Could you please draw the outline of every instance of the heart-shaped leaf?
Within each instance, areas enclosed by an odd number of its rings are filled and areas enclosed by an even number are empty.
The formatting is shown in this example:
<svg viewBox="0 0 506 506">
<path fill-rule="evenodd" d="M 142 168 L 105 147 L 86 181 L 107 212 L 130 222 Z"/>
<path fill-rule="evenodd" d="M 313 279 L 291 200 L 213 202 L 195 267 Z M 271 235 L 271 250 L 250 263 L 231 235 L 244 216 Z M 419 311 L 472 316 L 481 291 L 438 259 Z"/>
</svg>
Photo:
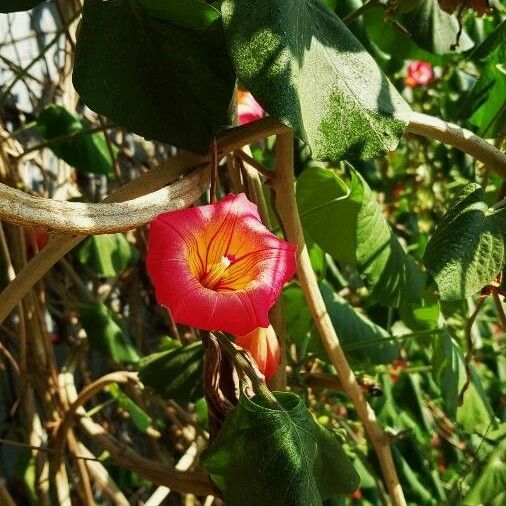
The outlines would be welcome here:
<svg viewBox="0 0 506 506">
<path fill-rule="evenodd" d="M 472 295 L 493 280 L 502 268 L 505 260 L 506 208 L 499 208 L 495 210 L 488 210 L 483 189 L 478 184 L 472 183 L 465 186 L 452 204 L 428 243 L 424 258 L 424 262 L 429 272 L 434 278 L 437 284 L 441 299 L 447 301 L 464 299 Z"/>
<path fill-rule="evenodd" d="M 425 283 L 425 276 L 412 258 L 403 249 L 384 217 L 374 195 L 362 177 L 355 171 L 350 168 L 351 180 L 346 182 L 340 178 L 331 170 L 313 167 L 305 170 L 297 180 L 297 199 L 305 232 L 325 251 L 338 260 L 357 266 L 367 284 L 373 288 L 373 295 L 378 301 L 387 305 L 397 306 L 401 303 L 420 300 Z"/>
<path fill-rule="evenodd" d="M 187 1 L 192 18 L 185 18 L 182 11 L 175 10 L 172 2 L 157 0 L 85 0 L 81 25 L 78 33 L 73 80 L 76 88 L 86 105 L 135 133 L 192 151 L 202 153 L 207 151 L 216 132 L 229 123 L 228 113 L 236 78 L 227 57 L 221 23 L 209 19 L 211 6 L 195 0 Z M 181 27 L 182 19 L 186 19 L 187 27 Z M 199 29 L 189 29 L 196 24 Z"/>
<path fill-rule="evenodd" d="M 311 146 L 315 159 L 337 160 L 347 157 L 370 158 L 394 150 L 405 127 L 409 108 L 369 54 L 339 18 L 319 0 L 223 0 L 222 12 L 228 46 L 239 79 L 271 115 L 293 128 L 296 134 Z"/>
<path fill-rule="evenodd" d="M 340 493 L 348 493 L 357 489 L 359 478 L 348 457 L 341 447 L 336 437 L 317 423 L 296 394 L 276 391 L 275 395 L 280 408 L 267 407 L 264 399 L 259 396 L 249 399 L 242 395 L 237 406 L 228 416 L 216 440 L 203 456 L 203 461 L 213 480 L 223 492 L 226 503 L 248 506 L 267 504 L 290 506 L 320 506 L 325 499 L 331 498 Z"/>
</svg>

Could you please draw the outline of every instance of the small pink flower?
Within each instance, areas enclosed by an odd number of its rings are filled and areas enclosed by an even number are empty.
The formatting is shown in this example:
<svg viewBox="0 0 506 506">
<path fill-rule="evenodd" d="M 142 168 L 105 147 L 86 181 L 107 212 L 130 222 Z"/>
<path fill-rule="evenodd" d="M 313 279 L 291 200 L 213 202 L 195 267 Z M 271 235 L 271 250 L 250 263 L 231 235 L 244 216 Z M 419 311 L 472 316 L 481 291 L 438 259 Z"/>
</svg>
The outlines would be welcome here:
<svg viewBox="0 0 506 506">
<path fill-rule="evenodd" d="M 203 329 L 222 331 L 241 336 L 257 328 L 269 326 L 268 312 L 278 297 L 283 286 L 295 273 L 296 263 L 295 256 L 296 246 L 279 239 L 261 223 L 257 208 L 244 194 L 235 195 L 230 194 L 218 203 L 161 214 L 151 222 L 148 241 L 147 267 L 159 303 L 169 308 L 175 322 Z"/>
<path fill-rule="evenodd" d="M 255 99 L 249 92 L 243 91 L 238 91 L 238 119 L 240 125 L 246 124 L 260 119 L 265 116 L 265 112 Z"/>
<path fill-rule="evenodd" d="M 407 70 L 407 75 L 405 79 L 405 84 L 408 86 L 413 88 L 420 85 L 423 86 L 428 85 L 432 81 L 433 77 L 433 70 L 431 64 L 425 61 L 415 60 L 410 63 Z"/>
<path fill-rule="evenodd" d="M 273 328 L 270 324 L 268 328 L 259 327 L 244 335 L 236 337 L 235 344 L 236 344 L 249 351 L 250 355 L 255 359 L 259 369 L 264 375 L 267 381 L 276 371 L 280 361 L 280 346 Z"/>
</svg>

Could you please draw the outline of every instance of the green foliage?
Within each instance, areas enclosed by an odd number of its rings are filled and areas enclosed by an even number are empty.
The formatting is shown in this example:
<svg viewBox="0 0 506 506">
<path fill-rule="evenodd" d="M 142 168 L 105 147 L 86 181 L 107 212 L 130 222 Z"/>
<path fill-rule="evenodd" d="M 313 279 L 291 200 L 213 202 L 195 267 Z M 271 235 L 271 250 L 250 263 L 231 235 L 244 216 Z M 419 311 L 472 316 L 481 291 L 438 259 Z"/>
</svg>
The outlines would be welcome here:
<svg viewBox="0 0 506 506">
<path fill-rule="evenodd" d="M 53 153 L 73 167 L 80 171 L 111 176 L 113 172 L 113 162 L 103 133 L 86 133 L 87 128 L 84 122 L 62 106 L 51 103 L 39 115 L 36 122 L 37 130 L 46 140 L 51 141 L 49 146 Z"/>
<path fill-rule="evenodd" d="M 129 397 L 123 393 L 117 384 L 113 384 L 108 387 L 108 391 L 111 395 L 118 403 L 121 408 L 128 412 L 133 423 L 139 431 L 145 433 L 152 423 L 151 417 Z"/>
<path fill-rule="evenodd" d="M 328 253 L 338 260 L 357 266 L 368 285 L 372 287 L 374 297 L 383 304 L 397 306 L 401 303 L 419 300 L 425 283 L 425 277 L 412 258 L 405 252 L 387 223 L 379 206 L 372 192 L 362 177 L 355 171 L 350 168 L 351 180 L 347 183 L 330 170 L 319 168 L 308 168 L 297 180 L 297 199 L 303 225 L 308 234 Z"/>
<path fill-rule="evenodd" d="M 456 16 L 448 14 L 441 9 L 437 0 L 420 0 L 417 4 L 414 9 L 402 15 L 400 20 L 403 25 L 408 31 L 414 42 L 421 48 L 431 53 L 439 55 L 455 52 L 455 50 L 461 51 L 465 51 L 471 48 L 473 44 L 466 32 L 462 31 L 459 39 L 459 22 Z"/>
<path fill-rule="evenodd" d="M 489 456 L 485 466 L 478 475 L 477 481 L 463 500 L 464 506 L 479 506 L 484 504 L 488 505 L 497 506 L 504 503 L 506 496 L 506 440 L 503 440 L 495 450 Z"/>
<path fill-rule="evenodd" d="M 325 304 L 333 325 L 348 355 L 364 364 L 376 364 L 389 363 L 398 357 L 399 345 L 393 340 L 388 332 L 352 308 L 347 301 L 336 293 L 328 282 L 324 280 L 319 285 Z"/>
<path fill-rule="evenodd" d="M 0 13 L 7 13 L 28 10 L 45 1 L 46 0 L 2 0 L 0 7 Z"/>
<path fill-rule="evenodd" d="M 466 374 L 463 354 L 457 342 L 446 332 L 435 339 L 437 339 L 432 358 L 433 374 L 435 380 L 440 386 L 442 395 L 445 402 L 446 412 L 454 419 L 457 411 L 457 403 L 459 395 L 466 380 Z"/>
<path fill-rule="evenodd" d="M 131 343 L 129 338 L 116 321 L 112 313 L 105 304 L 96 302 L 81 304 L 78 309 L 81 317 L 81 323 L 87 334 L 90 347 L 106 357 L 118 363 L 135 363 L 139 361 L 139 356 L 136 350 Z"/>
<path fill-rule="evenodd" d="M 285 2 L 278 0 L 225 0 L 221 5 L 228 46 L 238 77 L 271 115 L 293 128 L 296 134 L 309 144 L 316 159 L 337 160 L 348 157 L 371 158 L 395 149 L 399 138 L 403 133 L 409 108 L 380 70 L 372 58 L 341 21 L 318 0 L 305 0 Z"/>
<path fill-rule="evenodd" d="M 298 396 L 292 393 L 278 392 L 275 395 L 280 407 L 269 407 L 260 395 L 250 400 L 243 394 L 237 406 L 227 417 L 220 433 L 212 445 L 203 456 L 203 461 L 213 480 L 223 492 L 227 504 L 257 505 L 262 504 L 282 504 L 288 506 L 306 505 L 311 506 L 321 505 L 323 500 L 334 498 L 338 493 L 350 493 L 358 487 L 358 476 L 345 452 L 334 435 L 315 422 L 312 416 Z"/>
<path fill-rule="evenodd" d="M 432 236 L 426 250 L 424 261 L 428 271 L 434 278 L 438 286 L 441 299 L 446 301 L 464 299 L 472 295 L 494 279 L 504 265 L 505 255 L 506 209 L 500 208 L 490 210 L 485 202 L 485 196 L 482 188 L 473 182 L 463 188 L 451 204 L 448 211 Z"/>
<path fill-rule="evenodd" d="M 141 359 L 139 377 L 143 384 L 154 389 L 158 394 L 165 398 L 183 402 L 193 402 L 202 396 L 203 353 L 202 342 L 198 341 L 192 344 L 147 356 Z"/>
<path fill-rule="evenodd" d="M 491 52 L 483 63 L 484 66 L 480 78 L 476 83 L 467 99 L 474 105 L 473 113 L 469 120 L 471 124 L 477 127 L 479 134 L 486 137 L 495 136 L 499 134 L 503 129 L 506 118 L 506 93 L 503 92 L 506 88 L 506 67 L 504 63 L 506 60 L 506 42 L 504 42 Z M 503 41 L 506 39 L 506 29 L 503 24 L 502 32 L 498 37 L 502 37 Z M 489 47 L 498 43 L 491 42 Z"/>
<path fill-rule="evenodd" d="M 200 153 L 206 152 L 216 132 L 229 123 L 228 115 L 235 79 L 226 54 L 221 24 L 216 22 L 207 24 L 212 16 L 210 7 L 203 2 L 191 1 L 177 3 L 187 5 L 189 18 L 180 11 L 176 16 L 172 3 L 159 0 L 113 0 L 106 2 L 99 0 L 85 0 L 83 15 L 78 37 L 73 78 L 74 84 L 86 105 L 121 125 L 145 137 L 169 143 L 181 148 Z M 198 24 L 198 30 L 180 26 L 182 15 L 188 25 Z"/>
<path fill-rule="evenodd" d="M 138 260 L 138 250 L 128 242 L 123 234 L 117 233 L 115 234 L 110 234 L 91 236 L 86 239 L 78 249 L 76 254 L 77 258 L 81 264 L 86 265 L 99 274 L 108 277 L 115 277 Z"/>
</svg>

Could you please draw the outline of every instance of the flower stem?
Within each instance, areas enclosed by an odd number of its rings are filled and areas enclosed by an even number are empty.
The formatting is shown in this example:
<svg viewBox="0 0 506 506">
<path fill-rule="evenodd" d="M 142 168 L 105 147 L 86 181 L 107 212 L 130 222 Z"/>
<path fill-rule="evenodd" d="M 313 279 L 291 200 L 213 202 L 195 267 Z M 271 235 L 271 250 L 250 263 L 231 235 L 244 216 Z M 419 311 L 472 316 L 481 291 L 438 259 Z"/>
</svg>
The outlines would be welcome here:
<svg viewBox="0 0 506 506">
<path fill-rule="evenodd" d="M 399 482 L 389 445 L 389 441 L 384 432 L 377 422 L 375 414 L 365 398 L 364 393 L 349 365 L 325 306 L 323 299 L 319 290 L 316 277 L 312 269 L 308 252 L 305 244 L 303 232 L 295 197 L 293 162 L 293 134 L 290 132 L 277 135 L 276 150 L 277 162 L 276 173 L 271 179 L 271 183 L 276 196 L 277 209 L 287 235 L 288 240 L 298 245 L 297 264 L 297 274 L 312 315 L 330 359 L 335 368 L 343 388 L 353 403 L 376 452 L 391 499 L 394 506 L 402 506 L 406 504 L 401 486 Z"/>
<path fill-rule="evenodd" d="M 279 403 L 271 392 L 262 378 L 258 376 L 252 366 L 248 362 L 240 350 L 236 348 L 232 342 L 223 334 L 220 331 L 212 334 L 216 339 L 223 350 L 229 357 L 240 371 L 248 377 L 251 382 L 254 391 L 264 397 L 268 404 L 275 409 L 279 409 Z"/>
</svg>

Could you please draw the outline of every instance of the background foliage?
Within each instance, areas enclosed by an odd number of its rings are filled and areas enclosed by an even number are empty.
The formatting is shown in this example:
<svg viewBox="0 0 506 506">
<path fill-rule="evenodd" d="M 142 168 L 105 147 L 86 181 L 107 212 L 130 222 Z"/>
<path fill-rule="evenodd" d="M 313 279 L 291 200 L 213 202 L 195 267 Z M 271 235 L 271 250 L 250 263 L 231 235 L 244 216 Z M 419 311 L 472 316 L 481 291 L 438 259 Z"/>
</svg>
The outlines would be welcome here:
<svg viewBox="0 0 506 506">
<path fill-rule="evenodd" d="M 287 0 L 226 0 L 217 3 L 198 0 L 85 0 L 81 2 L 2 0 L 0 24 L 0 181 L 38 195 L 94 202 L 183 149 L 206 154 L 216 133 L 233 124 L 237 87 L 248 89 L 271 116 L 292 127 L 298 138 L 296 149 L 297 201 L 314 268 L 331 320 L 381 422 L 392 435 L 394 457 L 408 504 L 502 505 L 506 500 L 506 437 L 504 279 L 506 219 L 506 184 L 494 170 L 443 144 L 403 133 L 411 110 L 434 115 L 468 128 L 502 148 L 506 131 L 506 8 L 504 2 L 492 0 L 490 9 L 483 15 L 485 2 L 457 2 L 454 10 L 435 0 Z M 263 398 L 242 396 L 217 437 L 201 457 L 209 431 L 202 381 L 202 349 L 199 330 L 175 325 L 157 304 L 145 272 L 146 230 L 141 228 L 126 233 L 90 237 L 58 263 L 0 328 L 0 502 L 10 496 L 16 504 L 43 504 L 41 497 L 57 503 L 55 484 L 45 491 L 42 484 L 52 454 L 32 447 L 54 448 L 54 424 L 61 409 L 54 392 L 68 381 L 80 392 L 98 378 L 115 371 L 139 372 L 144 389 L 129 383 L 111 385 L 84 406 L 97 425 L 139 453 L 163 463 L 191 466 L 209 473 L 230 504 L 386 504 L 378 464 L 350 402 L 341 392 L 297 280 L 285 287 L 282 298 L 286 323 L 288 392 L 276 394 L 280 407 L 265 406 Z M 81 429 L 76 429 L 75 455 L 89 453 L 100 467 L 88 470 L 95 504 L 211 504 L 216 499 L 160 489 L 142 472 L 119 465 Z M 0 284 L 3 288 L 47 242 L 47 234 L 3 223 Z M 74 504 L 88 504 L 78 460 L 67 456 L 67 486 Z M 272 169 L 275 146 L 271 138 L 252 145 L 254 159 Z M 426 82 L 413 81 L 412 61 L 424 61 L 432 74 Z M 228 171 L 220 168 L 221 195 L 232 189 Z M 281 233 L 272 208 L 272 230 Z M 19 27 L 29 22 L 27 35 Z"/>
</svg>

